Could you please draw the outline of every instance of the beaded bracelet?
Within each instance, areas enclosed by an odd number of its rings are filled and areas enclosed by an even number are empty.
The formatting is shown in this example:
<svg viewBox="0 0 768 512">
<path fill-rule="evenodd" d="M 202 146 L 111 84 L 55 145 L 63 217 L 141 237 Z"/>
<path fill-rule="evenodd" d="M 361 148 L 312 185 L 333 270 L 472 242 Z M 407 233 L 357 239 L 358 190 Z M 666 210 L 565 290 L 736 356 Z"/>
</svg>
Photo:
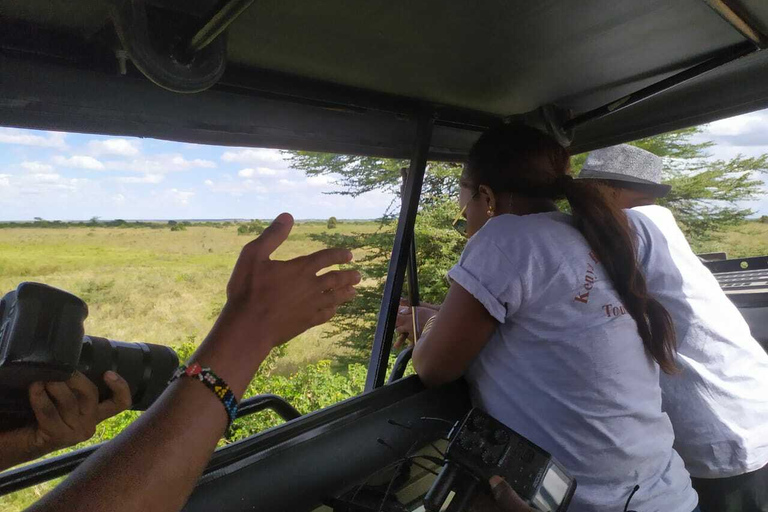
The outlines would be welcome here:
<svg viewBox="0 0 768 512">
<path fill-rule="evenodd" d="M 227 383 L 213 372 L 210 368 L 202 367 L 199 363 L 195 362 L 187 366 L 183 365 L 176 370 L 169 381 L 169 384 L 174 381 L 183 376 L 194 378 L 200 381 L 214 393 L 219 399 L 223 405 L 228 416 L 228 421 L 227 428 L 229 428 L 236 417 L 238 408 L 238 403 L 233 393 Z"/>
</svg>

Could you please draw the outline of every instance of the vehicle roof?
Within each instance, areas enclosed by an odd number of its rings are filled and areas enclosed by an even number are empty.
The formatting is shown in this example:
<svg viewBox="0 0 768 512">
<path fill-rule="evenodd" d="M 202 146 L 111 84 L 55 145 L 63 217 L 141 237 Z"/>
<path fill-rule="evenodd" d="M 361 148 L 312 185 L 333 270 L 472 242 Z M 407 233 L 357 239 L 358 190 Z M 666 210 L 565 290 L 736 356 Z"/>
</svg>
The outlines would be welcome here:
<svg viewBox="0 0 768 512">
<path fill-rule="evenodd" d="M 0 35 L 4 86 L 0 92 L 0 125 L 145 136 L 194 142 L 332 151 L 408 158 L 415 131 L 414 114 L 426 108 L 437 112 L 431 155 L 435 158 L 462 159 L 480 130 L 496 121 L 552 103 L 579 114 L 606 104 L 720 54 L 750 44 L 747 38 L 709 6 L 722 0 L 585 0 L 581 1 L 527 0 L 452 2 L 433 0 L 397 3 L 374 0 L 279 1 L 257 0 L 228 30 L 227 71 L 219 83 L 203 93 L 180 94 L 162 90 L 131 68 L 125 77 L 116 73 L 110 24 L 110 2 L 102 0 L 29 0 L 2 3 L 6 28 Z M 768 107 L 768 51 L 758 51 L 635 105 L 577 128 L 573 144 L 574 151 L 599 147 Z M 768 34 L 768 3 L 761 0 L 727 2 L 761 35 Z M 216 2 L 212 0 L 151 0 L 155 4 L 207 13 Z"/>
</svg>

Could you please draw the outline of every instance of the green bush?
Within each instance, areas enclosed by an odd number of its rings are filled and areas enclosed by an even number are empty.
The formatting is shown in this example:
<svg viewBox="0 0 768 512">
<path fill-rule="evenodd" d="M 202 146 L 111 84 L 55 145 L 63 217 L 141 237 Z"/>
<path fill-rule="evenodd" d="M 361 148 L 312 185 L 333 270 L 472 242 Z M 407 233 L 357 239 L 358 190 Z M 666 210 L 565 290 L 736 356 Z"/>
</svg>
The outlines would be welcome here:
<svg viewBox="0 0 768 512">
<path fill-rule="evenodd" d="M 336 218 L 337 217 L 330 217 L 327 222 L 327 228 L 330 229 L 335 229 L 337 226 L 338 222 Z"/>
<path fill-rule="evenodd" d="M 264 231 L 265 227 L 261 221 L 257 220 L 252 220 L 251 222 L 238 225 L 237 231 L 238 235 L 259 235 Z"/>
</svg>

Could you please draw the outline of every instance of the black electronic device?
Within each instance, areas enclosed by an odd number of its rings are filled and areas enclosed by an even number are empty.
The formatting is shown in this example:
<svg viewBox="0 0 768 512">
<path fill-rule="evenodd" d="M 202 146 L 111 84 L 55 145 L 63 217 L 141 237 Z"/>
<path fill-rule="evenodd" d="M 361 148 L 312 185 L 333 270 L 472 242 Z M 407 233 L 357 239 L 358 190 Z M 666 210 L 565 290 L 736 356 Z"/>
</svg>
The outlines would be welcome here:
<svg viewBox="0 0 768 512">
<path fill-rule="evenodd" d="M 561 512 L 566 511 L 576 488 L 576 482 L 560 464 L 547 452 L 480 409 L 474 407 L 453 429 L 449 435 L 450 442 L 446 454 L 446 463 L 425 497 L 424 506 L 428 512 L 446 511 L 455 512 L 466 510 L 468 506 L 487 483 L 491 477 L 497 475 L 503 477 L 521 498 L 537 510 L 549 512 Z"/>
<path fill-rule="evenodd" d="M 128 382 L 133 399 L 132 410 L 145 410 L 161 394 L 178 363 L 177 354 L 168 347 L 144 343 L 128 343 L 84 335 L 83 323 L 88 314 L 87 304 L 73 294 L 39 283 L 24 282 L 0 299 L 0 429 L 13 428 L 30 422 L 34 419 L 29 403 L 27 391 L 30 384 L 37 381 L 65 381 L 77 369 L 97 385 L 101 400 L 109 397 L 111 392 L 103 381 L 103 373 L 110 369 L 117 372 Z"/>
</svg>

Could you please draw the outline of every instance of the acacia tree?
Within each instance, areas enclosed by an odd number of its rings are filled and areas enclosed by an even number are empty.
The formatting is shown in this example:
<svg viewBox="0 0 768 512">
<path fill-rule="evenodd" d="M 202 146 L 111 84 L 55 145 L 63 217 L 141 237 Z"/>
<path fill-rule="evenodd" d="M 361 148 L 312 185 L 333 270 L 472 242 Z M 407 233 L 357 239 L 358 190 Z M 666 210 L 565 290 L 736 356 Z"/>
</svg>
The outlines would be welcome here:
<svg viewBox="0 0 768 512">
<path fill-rule="evenodd" d="M 379 229 L 372 233 L 322 233 L 311 236 L 329 246 L 342 246 L 354 249 L 365 249 L 355 262 L 364 277 L 354 301 L 340 307 L 327 335 L 341 340 L 362 361 L 369 353 L 381 302 L 382 291 L 394 238 L 395 215 L 399 206 L 402 168 L 408 165 L 408 161 L 304 152 L 285 152 L 293 168 L 303 170 L 308 176 L 327 175 L 333 176 L 342 189 L 337 193 L 354 197 L 373 190 L 384 190 L 396 197 L 379 219 Z M 455 263 L 464 245 L 464 239 L 450 227 L 450 223 L 458 211 L 456 200 L 461 166 L 454 163 L 440 163 L 430 162 L 425 175 L 415 233 L 420 295 L 423 301 L 441 302 L 447 290 L 446 274 L 451 265 Z"/>
<path fill-rule="evenodd" d="M 640 140 L 633 143 L 664 158 L 664 181 L 672 186 L 671 192 L 661 203 L 672 211 L 693 244 L 715 237 L 726 228 L 743 221 L 752 211 L 739 205 L 739 201 L 753 199 L 763 192 L 757 174 L 768 170 L 768 155 L 752 158 L 739 156 L 729 161 L 707 159 L 707 149 L 713 145 L 709 142 L 697 143 L 691 139 L 701 132 L 701 128 L 689 128 Z M 415 234 L 420 293 L 423 301 L 440 303 L 447 289 L 446 272 L 458 259 L 464 244 L 464 239 L 451 229 L 450 222 L 457 213 L 458 180 L 462 167 L 458 164 L 431 162 L 426 171 Z M 328 245 L 365 249 L 365 256 L 357 262 L 365 278 L 355 301 L 341 308 L 328 335 L 338 337 L 345 344 L 359 350 L 360 358 L 365 355 L 372 341 L 393 241 L 394 215 L 398 199 L 382 214 L 379 230 L 374 233 L 332 234 L 325 233 L 313 236 Z M 284 152 L 292 167 L 304 171 L 308 176 L 331 175 L 341 187 L 339 194 L 355 197 L 373 190 L 385 190 L 398 197 L 401 183 L 400 169 L 407 165 L 407 161 L 366 157 L 305 152 Z M 587 154 L 573 156 L 572 165 L 574 172 L 578 174 Z"/>
</svg>

